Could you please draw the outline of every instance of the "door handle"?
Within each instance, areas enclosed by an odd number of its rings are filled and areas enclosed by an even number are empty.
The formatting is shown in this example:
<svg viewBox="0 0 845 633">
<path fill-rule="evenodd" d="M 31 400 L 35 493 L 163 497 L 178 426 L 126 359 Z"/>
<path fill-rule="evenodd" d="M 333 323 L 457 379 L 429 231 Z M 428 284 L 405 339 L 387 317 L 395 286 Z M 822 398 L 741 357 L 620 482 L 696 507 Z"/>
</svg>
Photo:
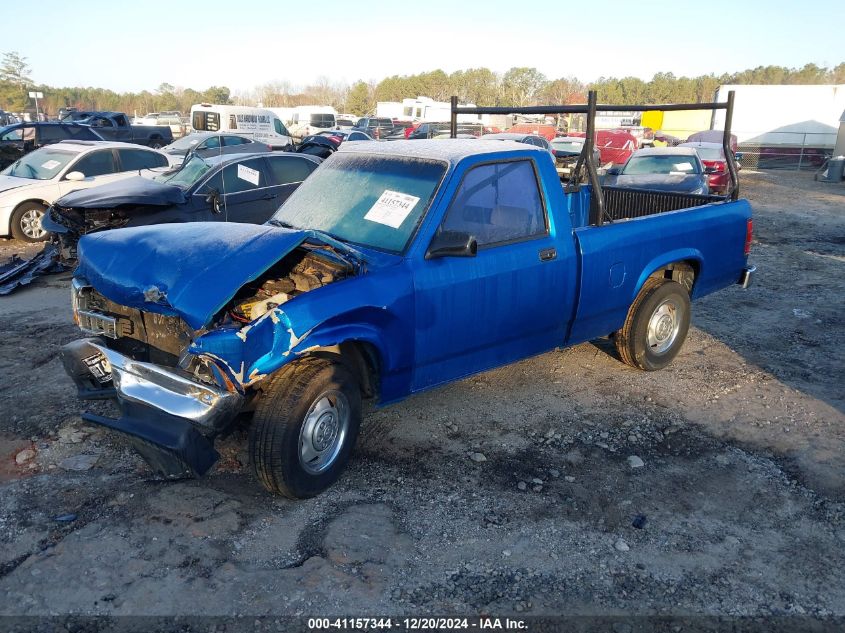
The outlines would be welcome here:
<svg viewBox="0 0 845 633">
<path fill-rule="evenodd" d="M 555 259 L 557 254 L 555 248 L 550 248 L 539 251 L 539 257 L 540 261 L 550 261 Z"/>
<path fill-rule="evenodd" d="M 271 200 L 276 198 L 279 196 L 276 194 L 267 194 L 261 198 L 263 199 L 261 200 Z"/>
</svg>

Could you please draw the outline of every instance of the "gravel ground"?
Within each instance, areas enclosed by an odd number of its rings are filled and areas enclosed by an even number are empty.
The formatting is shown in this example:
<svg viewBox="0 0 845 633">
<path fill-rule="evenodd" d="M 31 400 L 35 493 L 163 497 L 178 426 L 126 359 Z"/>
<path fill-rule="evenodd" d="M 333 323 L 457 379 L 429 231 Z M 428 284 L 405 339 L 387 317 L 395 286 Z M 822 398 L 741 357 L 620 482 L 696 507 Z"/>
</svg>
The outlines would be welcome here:
<svg viewBox="0 0 845 633">
<path fill-rule="evenodd" d="M 263 493 L 248 473 L 242 428 L 222 442 L 223 462 L 204 481 L 158 481 L 121 441 L 79 420 L 80 405 L 56 355 L 60 345 L 79 336 L 69 317 L 67 275 L 53 276 L 0 301 L 0 496 L 0 614 L 315 615 L 340 614 L 696 614 L 730 616 L 845 616 L 845 397 L 842 347 L 845 245 L 845 186 L 816 183 L 802 173 L 742 173 L 742 185 L 755 210 L 756 285 L 746 291 L 733 287 L 695 303 L 689 339 L 676 361 L 665 371 L 646 374 L 621 365 L 605 339 L 543 355 L 454 384 L 367 415 L 351 466 L 337 485 L 316 499 L 292 503 Z M 0 242 L 0 256 L 22 251 L 20 244 Z"/>
</svg>

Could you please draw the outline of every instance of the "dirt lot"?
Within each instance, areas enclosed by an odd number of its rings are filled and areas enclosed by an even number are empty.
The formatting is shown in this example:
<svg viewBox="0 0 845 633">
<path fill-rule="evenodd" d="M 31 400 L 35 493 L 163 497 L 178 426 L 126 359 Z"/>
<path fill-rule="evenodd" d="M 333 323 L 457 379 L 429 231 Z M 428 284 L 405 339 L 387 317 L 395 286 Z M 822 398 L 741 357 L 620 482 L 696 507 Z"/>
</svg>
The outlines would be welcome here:
<svg viewBox="0 0 845 633">
<path fill-rule="evenodd" d="M 55 277 L 0 300 L 0 496 L 0 614 L 328 614 L 571 613 L 845 616 L 845 355 L 838 339 L 845 334 L 845 186 L 815 183 L 803 173 L 743 173 L 743 187 L 756 212 L 753 258 L 759 272 L 754 288 L 724 290 L 695 304 L 690 338 L 669 369 L 647 375 L 620 364 L 606 340 L 548 354 L 475 377 L 368 415 L 349 470 L 334 488 L 313 501 L 291 502 L 268 496 L 250 479 L 241 431 L 223 441 L 224 462 L 205 481 L 158 481 L 119 440 L 79 420 L 80 405 L 56 355 L 60 345 L 79 336 L 69 317 L 67 275 Z M 22 248 L 8 241 L 0 246 L 0 257 Z"/>
</svg>

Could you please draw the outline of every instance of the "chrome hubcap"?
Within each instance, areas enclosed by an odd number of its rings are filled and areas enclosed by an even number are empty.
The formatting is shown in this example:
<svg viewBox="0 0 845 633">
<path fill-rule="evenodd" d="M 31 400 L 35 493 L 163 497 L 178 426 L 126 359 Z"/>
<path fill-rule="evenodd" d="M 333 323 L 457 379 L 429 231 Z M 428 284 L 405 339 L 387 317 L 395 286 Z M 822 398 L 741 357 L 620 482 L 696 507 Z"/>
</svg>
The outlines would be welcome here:
<svg viewBox="0 0 845 633">
<path fill-rule="evenodd" d="M 23 213 L 20 222 L 22 232 L 28 237 L 32 239 L 37 239 L 43 237 L 46 233 L 41 224 L 41 219 L 44 214 L 42 211 L 35 209 L 30 209 Z"/>
<path fill-rule="evenodd" d="M 671 298 L 666 300 L 656 308 L 649 321 L 647 335 L 647 343 L 652 352 L 658 354 L 664 353 L 671 348 L 677 337 L 680 327 L 680 306 Z"/>
<path fill-rule="evenodd" d="M 343 393 L 336 391 L 329 391 L 318 397 L 307 413 L 300 432 L 299 443 L 299 455 L 300 463 L 304 470 L 311 474 L 318 474 L 329 468 L 336 459 L 345 441 L 349 426 L 350 412 L 348 400 Z"/>
</svg>

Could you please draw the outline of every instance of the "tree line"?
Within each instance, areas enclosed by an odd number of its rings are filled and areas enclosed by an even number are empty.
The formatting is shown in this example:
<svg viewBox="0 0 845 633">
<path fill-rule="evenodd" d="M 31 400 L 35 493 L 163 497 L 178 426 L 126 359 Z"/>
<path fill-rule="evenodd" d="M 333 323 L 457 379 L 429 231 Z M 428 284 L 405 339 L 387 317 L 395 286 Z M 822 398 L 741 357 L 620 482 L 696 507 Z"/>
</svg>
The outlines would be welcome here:
<svg viewBox="0 0 845 633">
<path fill-rule="evenodd" d="M 830 68 L 807 64 L 800 68 L 762 66 L 731 74 L 679 77 L 670 72 L 659 72 L 648 81 L 635 77 L 601 77 L 587 84 L 574 77 L 548 78 L 534 67 L 514 67 L 501 74 L 486 68 L 474 68 L 447 73 L 440 69 L 412 75 L 394 75 L 377 82 L 359 80 L 350 85 L 320 77 L 312 84 L 300 88 L 287 81 L 270 82 L 247 92 L 234 94 L 226 86 L 213 86 L 203 91 L 163 83 L 153 91 L 119 93 L 108 89 L 89 87 L 58 88 L 34 84 L 29 77 L 31 70 L 26 59 L 16 52 L 8 52 L 0 62 L 0 108 L 14 112 L 31 111 L 35 108 L 27 92 L 34 90 L 44 92 L 44 99 L 39 102 L 40 109 L 54 116 L 61 107 L 71 106 L 88 110 L 110 110 L 142 115 L 148 112 L 174 110 L 186 113 L 194 103 L 236 103 L 269 107 L 315 104 L 331 105 L 340 111 L 360 115 L 373 113 L 378 101 L 398 101 L 423 95 L 442 102 L 456 94 L 461 102 L 484 106 L 562 104 L 585 103 L 587 90 L 596 89 L 600 103 L 615 104 L 649 104 L 711 101 L 719 84 L 845 84 L 845 62 Z"/>
</svg>

